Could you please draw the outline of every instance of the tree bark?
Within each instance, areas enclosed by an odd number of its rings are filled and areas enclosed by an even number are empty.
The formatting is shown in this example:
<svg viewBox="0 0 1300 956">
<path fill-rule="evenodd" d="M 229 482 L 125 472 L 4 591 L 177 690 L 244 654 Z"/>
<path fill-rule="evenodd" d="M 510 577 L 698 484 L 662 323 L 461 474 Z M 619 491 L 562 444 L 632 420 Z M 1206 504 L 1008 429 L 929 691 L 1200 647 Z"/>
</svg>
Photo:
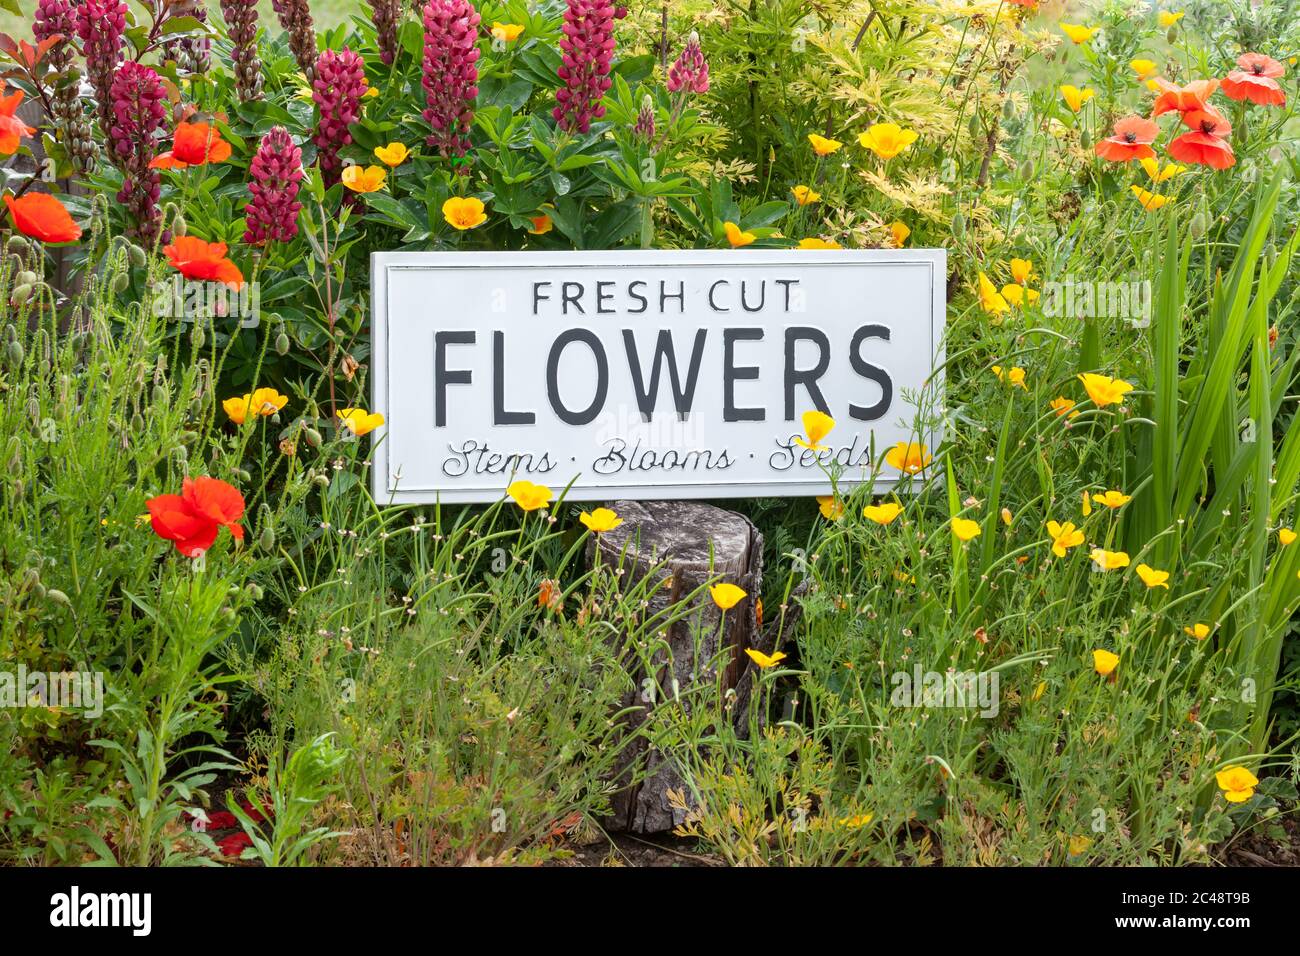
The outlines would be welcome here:
<svg viewBox="0 0 1300 956">
<path fill-rule="evenodd" d="M 615 502 L 614 506 L 624 524 L 591 540 L 586 551 L 589 562 L 622 567 L 628 585 L 650 576 L 665 583 L 653 595 L 648 613 L 653 614 L 681 600 L 706 583 L 729 582 L 744 589 L 748 596 L 724 616 L 705 589 L 692 601 L 693 612 L 671 625 L 662 636 L 668 648 L 659 650 L 644 667 L 633 648 L 624 646 L 625 659 L 635 678 L 635 688 L 621 701 L 621 709 L 634 708 L 623 720 L 625 737 L 633 737 L 624 748 L 614 778 L 620 786 L 613 797 L 609 829 L 638 833 L 662 833 L 684 822 L 685 809 L 670 805 L 669 789 L 689 793 L 680 771 L 667 754 L 651 748 L 644 737 L 635 736 L 658 701 L 675 699 L 688 708 L 701 690 L 713 706 L 717 697 L 737 688 L 750 665 L 744 648 L 762 646 L 756 610 L 762 583 L 763 538 L 746 516 L 697 502 Z"/>
</svg>

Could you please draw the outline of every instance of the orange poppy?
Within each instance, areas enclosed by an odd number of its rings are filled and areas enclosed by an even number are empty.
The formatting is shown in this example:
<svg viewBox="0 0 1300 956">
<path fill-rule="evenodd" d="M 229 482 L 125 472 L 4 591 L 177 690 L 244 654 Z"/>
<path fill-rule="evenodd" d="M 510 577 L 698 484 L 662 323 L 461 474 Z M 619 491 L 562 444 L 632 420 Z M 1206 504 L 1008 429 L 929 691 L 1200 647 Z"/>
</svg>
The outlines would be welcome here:
<svg viewBox="0 0 1300 956">
<path fill-rule="evenodd" d="M 226 526 L 236 540 L 243 540 L 244 530 L 238 522 L 246 509 L 242 494 L 233 486 L 218 479 L 202 476 L 194 479 L 184 478 L 181 495 L 167 494 L 149 499 L 146 503 L 154 532 L 165 539 L 173 542 L 180 553 L 187 557 L 197 557 L 207 550 L 215 540 L 220 527 Z"/>
<path fill-rule="evenodd" d="M 151 161 L 150 168 L 161 169 L 184 169 L 193 165 L 204 165 L 210 162 L 223 162 L 231 156 L 231 145 L 223 140 L 219 131 L 215 126 L 202 122 L 194 123 L 183 121 L 177 125 L 173 139 L 173 148 L 161 154 Z"/>
<path fill-rule="evenodd" d="M 1160 126 L 1153 121 L 1136 115 L 1123 118 L 1114 125 L 1114 135 L 1097 143 L 1095 150 L 1097 155 L 1106 160 L 1114 162 L 1126 162 L 1136 159 L 1153 158 L 1155 154 L 1150 145 L 1160 134 Z"/>
<path fill-rule="evenodd" d="M 1285 69 L 1280 62 L 1262 54 L 1246 53 L 1237 59 L 1238 69 L 1229 73 L 1222 83 L 1223 93 L 1233 100 L 1247 100 L 1258 105 L 1285 106 L 1287 96 L 1275 78 L 1284 75 Z"/>
<path fill-rule="evenodd" d="M 39 193 L 30 193 L 17 198 L 7 194 L 3 197 L 17 230 L 29 237 L 47 243 L 63 243 L 75 241 L 80 238 L 82 231 L 59 200 L 49 194 Z"/>
<path fill-rule="evenodd" d="M 3 95 L 4 88 L 0 87 L 0 155 L 12 155 L 19 148 L 21 139 L 35 134 L 37 130 L 28 126 L 14 114 L 25 96 L 23 91 L 19 90 L 8 96 Z"/>
<path fill-rule="evenodd" d="M 1235 164 L 1235 156 L 1227 137 L 1231 135 L 1232 128 L 1226 119 L 1212 107 L 1184 112 L 1183 119 L 1192 131 L 1173 140 L 1169 146 L 1169 154 L 1174 160 L 1208 166 L 1220 170 L 1226 169 Z"/>
<path fill-rule="evenodd" d="M 163 251 L 173 266 L 188 279 L 221 282 L 237 290 L 242 287 L 244 281 L 242 273 L 234 263 L 226 257 L 227 247 L 225 243 L 209 243 L 194 236 L 182 236 L 175 239 L 172 244 L 165 246 Z"/>
<path fill-rule="evenodd" d="M 1207 108 L 1209 98 L 1218 88 L 1220 80 L 1212 79 L 1195 81 L 1182 87 L 1157 77 L 1153 81 L 1160 91 L 1153 108 L 1153 116 L 1159 116 L 1172 111 L 1186 112 L 1190 110 L 1198 110 Z"/>
</svg>

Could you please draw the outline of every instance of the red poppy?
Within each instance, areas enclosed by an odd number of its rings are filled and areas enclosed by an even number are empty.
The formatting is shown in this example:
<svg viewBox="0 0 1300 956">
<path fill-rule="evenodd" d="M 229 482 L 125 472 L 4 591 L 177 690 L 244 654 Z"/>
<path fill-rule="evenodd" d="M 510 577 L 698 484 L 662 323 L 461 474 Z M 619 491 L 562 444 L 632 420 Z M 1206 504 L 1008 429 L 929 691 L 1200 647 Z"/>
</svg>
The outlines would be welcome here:
<svg viewBox="0 0 1300 956">
<path fill-rule="evenodd" d="M 8 96 L 3 95 L 4 88 L 0 88 L 0 155 L 11 155 L 18 150 L 22 138 L 34 135 L 37 130 L 26 125 L 22 120 L 15 116 L 15 112 L 26 94 L 20 90 Z"/>
<path fill-rule="evenodd" d="M 194 236 L 183 236 L 177 238 L 163 250 L 173 266 L 189 279 L 221 282 L 237 290 L 243 285 L 242 272 L 226 257 L 227 247 L 225 243 L 209 243 Z"/>
<path fill-rule="evenodd" d="M 231 156 L 231 145 L 222 139 L 218 128 L 207 123 L 193 123 L 183 121 L 177 125 L 173 140 L 173 148 L 157 156 L 150 164 L 151 169 L 183 169 L 193 165 L 204 165 L 210 162 L 223 162 Z"/>
<path fill-rule="evenodd" d="M 1160 91 L 1153 108 L 1153 117 L 1172 111 L 1184 112 L 1196 109 L 1204 109 L 1208 104 L 1209 97 L 1218 89 L 1219 83 L 1218 79 L 1199 80 L 1180 87 L 1161 78 L 1155 78 L 1154 82 L 1158 85 Z"/>
<path fill-rule="evenodd" d="M 1284 106 L 1286 102 L 1286 95 L 1277 81 L 1286 71 L 1281 63 L 1267 56 L 1256 53 L 1247 53 L 1238 58 L 1237 63 L 1240 69 L 1230 72 L 1222 83 L 1223 93 L 1233 100 L 1248 100 L 1258 105 Z"/>
<path fill-rule="evenodd" d="M 260 823 L 265 822 L 265 818 L 259 810 L 249 800 L 245 799 L 240 804 L 242 810 L 255 822 Z"/>
<path fill-rule="evenodd" d="M 225 857 L 239 857 L 245 849 L 252 845 L 251 838 L 245 833 L 241 831 L 230 835 L 218 841 L 217 845 Z"/>
<path fill-rule="evenodd" d="M 177 550 L 186 557 L 196 558 L 210 548 L 217 536 L 220 527 L 226 526 L 236 540 L 242 540 L 245 532 L 238 522 L 243 515 L 245 504 L 239 491 L 224 481 L 207 477 L 184 479 L 181 495 L 163 494 L 145 502 L 151 518 L 151 526 L 158 536 L 175 543 Z"/>
<path fill-rule="evenodd" d="M 1125 162 L 1136 159 L 1152 158 L 1155 154 L 1150 146 L 1160 133 L 1160 126 L 1153 121 L 1139 116 L 1129 116 L 1118 121 L 1114 127 L 1114 135 L 1097 143 L 1095 150 L 1097 155 L 1106 160 L 1114 162 Z"/>
<path fill-rule="evenodd" d="M 1169 146 L 1169 155 L 1177 161 L 1210 166 L 1221 171 L 1235 164 L 1235 155 L 1227 138 L 1231 133 L 1231 126 L 1225 118 L 1212 107 L 1184 112 L 1183 119 L 1192 131 L 1173 140 Z"/>
<path fill-rule="evenodd" d="M 59 200 L 49 194 L 39 193 L 30 193 L 17 198 L 5 194 L 4 199 L 17 230 L 29 237 L 45 243 L 63 243 L 75 241 L 80 238 L 82 231 Z"/>
</svg>

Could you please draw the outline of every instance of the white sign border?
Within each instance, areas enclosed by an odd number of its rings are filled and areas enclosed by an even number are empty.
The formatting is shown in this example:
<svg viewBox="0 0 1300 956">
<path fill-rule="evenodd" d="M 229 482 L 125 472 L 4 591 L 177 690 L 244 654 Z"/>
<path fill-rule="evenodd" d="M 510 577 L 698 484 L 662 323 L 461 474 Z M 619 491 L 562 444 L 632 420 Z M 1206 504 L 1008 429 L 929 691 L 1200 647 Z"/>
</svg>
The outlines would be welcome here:
<svg viewBox="0 0 1300 956">
<path fill-rule="evenodd" d="M 695 266 L 773 265 L 882 264 L 928 265 L 931 279 L 930 339 L 934 372 L 925 387 L 932 397 L 932 408 L 942 409 L 945 391 L 946 249 L 887 250 L 741 250 L 477 251 L 374 252 L 371 256 L 371 349 L 370 360 L 371 412 L 380 412 L 387 422 L 391 406 L 388 352 L 388 285 L 390 271 L 481 268 L 561 269 L 587 265 L 629 267 L 678 265 Z M 748 481 L 658 485 L 651 481 L 634 484 L 570 489 L 566 501 L 605 501 L 621 498 L 652 500 L 717 499 L 744 497 L 792 497 L 830 494 L 830 482 L 820 478 L 773 483 Z M 486 497 L 484 489 L 391 490 L 390 459 L 385 445 L 386 425 L 372 432 L 371 493 L 378 504 L 488 503 L 505 496 L 505 482 L 496 497 Z M 879 492 L 895 488 L 900 478 L 880 476 L 874 485 Z M 942 428 L 931 428 L 926 443 L 932 451 L 942 440 Z M 845 473 L 838 484 L 855 487 L 865 480 Z"/>
</svg>

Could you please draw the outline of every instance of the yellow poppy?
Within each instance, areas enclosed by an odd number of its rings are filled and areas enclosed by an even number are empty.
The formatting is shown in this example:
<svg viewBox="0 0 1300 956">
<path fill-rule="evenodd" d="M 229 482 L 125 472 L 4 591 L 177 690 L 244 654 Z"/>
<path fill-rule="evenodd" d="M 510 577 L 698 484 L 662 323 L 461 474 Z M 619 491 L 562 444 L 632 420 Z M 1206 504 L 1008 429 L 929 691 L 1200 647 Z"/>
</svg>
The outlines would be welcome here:
<svg viewBox="0 0 1300 956">
<path fill-rule="evenodd" d="M 894 501 L 864 506 L 863 516 L 880 525 L 887 525 L 893 522 L 904 510 L 900 503 Z"/>
<path fill-rule="evenodd" d="M 843 501 L 834 495 L 816 496 L 821 515 L 825 518 L 832 521 L 838 521 L 843 517 L 845 510 Z"/>
<path fill-rule="evenodd" d="M 1296 540 L 1297 536 L 1296 532 L 1292 529 L 1283 527 L 1278 529 L 1278 535 L 1279 543 L 1283 546 L 1288 546 Z"/>
<path fill-rule="evenodd" d="M 507 494 L 525 513 L 540 509 L 549 504 L 553 497 L 553 493 L 551 489 L 543 485 L 536 484 L 527 480 L 520 479 L 513 482 L 507 487 Z"/>
<path fill-rule="evenodd" d="M 817 156 L 823 157 L 832 154 L 841 148 L 843 143 L 839 141 L 820 136 L 816 134 L 808 134 L 808 140 Z"/>
<path fill-rule="evenodd" d="M 370 413 L 362 408 L 346 408 L 336 412 L 342 426 L 356 436 L 363 436 L 383 424 L 385 420 L 381 413 Z"/>
<path fill-rule="evenodd" d="M 1011 258 L 1009 265 L 1010 271 L 1014 282 L 1022 286 L 1027 284 L 1030 279 L 1034 276 L 1033 268 L 1033 264 L 1031 260 L 1016 258 Z"/>
<path fill-rule="evenodd" d="M 375 192 L 383 188 L 386 180 L 387 172 L 383 167 L 375 165 L 368 166 L 363 168 L 359 165 L 352 165 L 344 168 L 341 178 L 343 185 L 354 192 L 363 194 Z"/>
<path fill-rule="evenodd" d="M 1119 656 L 1105 649 L 1095 649 L 1093 652 L 1094 668 L 1100 676 L 1108 676 L 1114 671 L 1120 660 Z"/>
<path fill-rule="evenodd" d="M 1158 68 L 1156 63 L 1150 59 L 1138 58 L 1130 61 L 1130 66 L 1137 75 L 1139 80 L 1144 80 L 1156 73 Z"/>
<path fill-rule="evenodd" d="M 908 474 L 917 474 L 931 463 L 932 457 L 924 444 L 905 442 L 899 442 L 886 452 L 885 459 L 887 464 L 899 471 Z"/>
<path fill-rule="evenodd" d="M 1068 107 L 1072 112 L 1077 113 L 1082 109 L 1083 105 L 1094 97 L 1095 93 L 1092 89 L 1088 88 L 1081 89 L 1072 85 L 1062 85 L 1059 90 Z"/>
<path fill-rule="evenodd" d="M 896 248 L 902 248 L 911 233 L 911 229 L 907 225 L 900 221 L 894 221 L 890 226 L 890 230 L 893 243 Z"/>
<path fill-rule="evenodd" d="M 512 42 L 518 38 L 525 30 L 525 26 L 519 24 L 494 22 L 491 29 L 491 34 L 493 38 L 503 42 Z"/>
<path fill-rule="evenodd" d="M 1254 789 L 1259 783 L 1258 778 L 1246 768 L 1239 765 L 1232 765 L 1216 773 L 1216 783 L 1224 794 L 1225 799 L 1230 802 L 1239 803 L 1246 801 L 1253 795 Z"/>
<path fill-rule="evenodd" d="M 807 437 L 806 441 L 801 436 L 794 439 L 795 443 L 807 449 L 818 451 L 824 450 L 826 446 L 822 445 L 821 441 L 835 427 L 835 422 L 832 417 L 818 410 L 810 410 L 803 414 L 802 421 Z"/>
<path fill-rule="evenodd" d="M 1099 407 L 1122 403 L 1126 394 L 1133 390 L 1133 386 L 1124 380 L 1096 373 L 1082 373 L 1078 376 L 1091 400 Z"/>
<path fill-rule="evenodd" d="M 998 379 L 1005 382 L 1013 387 L 1019 387 L 1027 392 L 1027 386 L 1025 383 L 1025 378 L 1026 374 L 1023 368 L 1018 366 L 1005 370 L 1000 366 L 993 366 L 991 370 Z"/>
<path fill-rule="evenodd" d="M 1184 17 L 1184 11 L 1160 11 L 1158 15 L 1158 22 L 1161 27 L 1167 28 L 1171 27 L 1177 23 Z"/>
<path fill-rule="evenodd" d="M 860 134 L 859 141 L 862 146 L 871 150 L 884 160 L 891 159 L 911 146 L 919 136 L 914 130 L 905 129 L 894 123 L 879 123 L 871 126 L 867 132 Z"/>
<path fill-rule="evenodd" d="M 998 315 L 1009 310 L 1010 306 L 994 284 L 988 278 L 982 270 L 979 274 L 979 294 L 981 307 L 990 314 Z"/>
<path fill-rule="evenodd" d="M 482 201 L 475 197 L 451 197 L 443 203 L 442 210 L 445 221 L 456 229 L 462 231 L 475 228 L 486 221 L 485 207 Z"/>
<path fill-rule="evenodd" d="M 1091 560 L 1098 570 L 1107 571 L 1120 569 L 1128 566 L 1130 562 L 1129 554 L 1121 551 L 1114 552 L 1099 548 L 1094 548 L 1090 553 Z"/>
<path fill-rule="evenodd" d="M 817 192 L 810 187 L 805 185 L 795 185 L 791 190 L 795 198 L 797 205 L 804 206 L 815 203 L 821 199 L 821 194 Z"/>
<path fill-rule="evenodd" d="M 1063 396 L 1058 396 L 1049 403 L 1051 408 L 1053 409 L 1058 417 L 1065 416 L 1071 419 L 1077 417 L 1080 413 L 1074 410 L 1076 403 L 1072 400 Z"/>
<path fill-rule="evenodd" d="M 598 534 L 604 533 L 613 530 L 624 522 L 612 509 L 599 507 L 590 512 L 582 511 L 579 517 L 580 522 L 592 532 Z"/>
<path fill-rule="evenodd" d="M 1152 568 L 1144 563 L 1139 563 L 1134 570 L 1149 590 L 1159 587 L 1169 590 L 1168 580 L 1170 576 L 1169 572 Z"/>
<path fill-rule="evenodd" d="M 728 241 L 733 248 L 738 248 L 747 246 L 755 241 L 756 237 L 753 233 L 741 230 L 735 223 L 729 221 L 724 224 L 724 229 Z"/>
<path fill-rule="evenodd" d="M 725 611 L 731 609 L 747 596 L 747 592 L 734 584 L 724 582 L 710 586 L 709 592 L 716 606 Z"/>
<path fill-rule="evenodd" d="M 967 542 L 971 540 L 982 533 L 979 523 L 973 520 L 964 518 L 954 518 L 951 523 L 953 533 L 961 542 Z"/>
<path fill-rule="evenodd" d="M 402 142 L 390 142 L 387 146 L 377 147 L 373 151 L 375 156 L 388 167 L 395 167 L 401 165 L 411 155 L 409 150 Z"/>
<path fill-rule="evenodd" d="M 761 669 L 767 669 L 774 666 L 782 660 L 786 659 L 787 655 L 782 652 L 776 652 L 770 656 L 752 648 L 746 648 L 745 652 L 754 663 Z"/>
<path fill-rule="evenodd" d="M 1099 32 L 1099 28 L 1070 24 L 1062 22 L 1059 26 L 1061 30 L 1074 44 L 1079 45 L 1087 43 Z"/>
<path fill-rule="evenodd" d="M 1192 625 L 1183 628 L 1185 634 L 1193 637 L 1198 640 L 1203 640 L 1209 635 L 1211 628 L 1206 624 L 1201 622 L 1197 622 Z"/>
<path fill-rule="evenodd" d="M 1084 542 L 1085 537 L 1082 531 L 1077 529 L 1071 521 L 1062 524 L 1053 520 L 1046 523 L 1047 532 L 1052 541 L 1052 551 L 1058 557 L 1066 557 L 1069 549 L 1079 546 Z"/>
<path fill-rule="evenodd" d="M 1151 192 L 1133 183 L 1130 187 L 1130 190 L 1136 198 L 1141 206 L 1148 211 L 1157 211 L 1169 202 L 1169 197 Z"/>
<path fill-rule="evenodd" d="M 528 233 L 534 235 L 544 235 L 550 232 L 554 226 L 550 216 L 544 213 L 540 213 L 530 219 L 531 227 L 527 229 Z"/>
<path fill-rule="evenodd" d="M 1181 174 L 1186 171 L 1186 167 L 1170 163 L 1161 168 L 1160 163 L 1154 157 L 1145 157 L 1140 159 L 1140 163 L 1151 179 L 1156 183 L 1162 183 Z"/>
<path fill-rule="evenodd" d="M 1116 490 L 1109 490 L 1102 494 L 1094 494 L 1091 496 L 1093 501 L 1110 509 L 1117 509 L 1128 503 L 1132 497 Z"/>
<path fill-rule="evenodd" d="M 833 240 L 825 240 L 813 237 L 800 240 L 797 248 L 803 250 L 837 250 L 843 248 L 840 244 Z"/>
</svg>

